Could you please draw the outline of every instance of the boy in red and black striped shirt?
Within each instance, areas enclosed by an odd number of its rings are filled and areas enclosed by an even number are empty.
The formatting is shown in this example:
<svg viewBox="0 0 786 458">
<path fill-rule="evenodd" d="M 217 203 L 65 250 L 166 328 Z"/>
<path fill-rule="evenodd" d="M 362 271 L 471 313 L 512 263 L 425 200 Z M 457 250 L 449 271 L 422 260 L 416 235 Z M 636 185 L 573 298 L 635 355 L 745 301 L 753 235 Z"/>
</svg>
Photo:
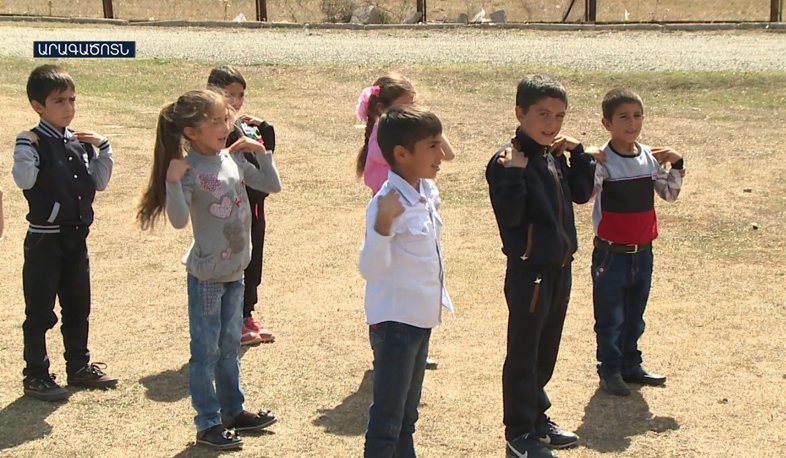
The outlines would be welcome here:
<svg viewBox="0 0 786 458">
<path fill-rule="evenodd" d="M 597 343 L 598 372 L 602 388 L 611 394 L 622 396 L 630 394 L 628 383 L 647 385 L 662 385 L 666 377 L 650 373 L 641 366 L 642 360 L 637 344 L 645 328 L 643 317 L 650 290 L 653 265 L 652 242 L 658 235 L 657 222 L 654 206 L 654 193 L 670 203 L 678 198 L 684 173 L 682 156 L 670 148 L 651 148 L 637 142 L 643 124 L 644 112 L 642 100 L 635 92 L 616 87 L 607 93 L 603 101 L 603 125 L 611 133 L 611 139 L 602 148 L 603 162 L 596 167 L 595 182 L 595 197 L 592 214 L 595 237 L 592 261 L 593 297 Z"/>
</svg>

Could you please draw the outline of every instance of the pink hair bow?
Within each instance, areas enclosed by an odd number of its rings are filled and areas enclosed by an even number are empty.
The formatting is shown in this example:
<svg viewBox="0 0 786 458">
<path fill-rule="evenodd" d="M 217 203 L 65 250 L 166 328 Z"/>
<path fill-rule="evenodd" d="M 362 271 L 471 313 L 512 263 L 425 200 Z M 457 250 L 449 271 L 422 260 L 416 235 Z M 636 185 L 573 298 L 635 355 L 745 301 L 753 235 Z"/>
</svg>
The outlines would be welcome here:
<svg viewBox="0 0 786 458">
<path fill-rule="evenodd" d="M 373 95 L 378 96 L 380 90 L 379 86 L 375 85 L 366 88 L 361 92 L 358 98 L 358 102 L 356 106 L 356 114 L 359 120 L 363 122 L 368 122 L 368 115 L 367 117 L 368 110 L 368 105 L 370 96 Z"/>
</svg>

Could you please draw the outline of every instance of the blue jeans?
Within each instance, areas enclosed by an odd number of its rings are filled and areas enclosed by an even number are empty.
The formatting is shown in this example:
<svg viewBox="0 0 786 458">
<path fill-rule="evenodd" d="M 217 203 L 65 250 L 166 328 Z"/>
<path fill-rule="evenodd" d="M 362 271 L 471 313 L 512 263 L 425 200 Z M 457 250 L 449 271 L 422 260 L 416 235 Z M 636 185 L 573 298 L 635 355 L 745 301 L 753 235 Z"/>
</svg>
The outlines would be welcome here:
<svg viewBox="0 0 786 458">
<path fill-rule="evenodd" d="M 416 458 L 412 436 L 418 416 L 418 411 L 427 358 L 431 330 L 419 328 L 401 323 L 389 321 L 370 326 L 369 335 L 374 357 L 372 401 L 369 411 L 369 419 L 365 439 L 364 458 Z"/>
<path fill-rule="evenodd" d="M 639 367 L 643 361 L 637 344 L 645 328 L 643 317 L 649 295 L 653 266 L 653 256 L 651 248 L 631 254 L 605 251 L 596 248 L 592 253 L 593 298 L 597 344 L 598 374 L 604 378 L 614 374 L 627 373 Z"/>
<path fill-rule="evenodd" d="M 238 351 L 240 343 L 244 286 L 242 281 L 226 282 L 210 282 L 202 281 L 188 274 L 188 305 L 190 337 L 189 388 L 193 406 L 197 413 L 194 420 L 198 432 L 221 423 L 220 418 L 232 419 L 243 411 L 244 396 L 239 386 L 239 372 Z"/>
</svg>

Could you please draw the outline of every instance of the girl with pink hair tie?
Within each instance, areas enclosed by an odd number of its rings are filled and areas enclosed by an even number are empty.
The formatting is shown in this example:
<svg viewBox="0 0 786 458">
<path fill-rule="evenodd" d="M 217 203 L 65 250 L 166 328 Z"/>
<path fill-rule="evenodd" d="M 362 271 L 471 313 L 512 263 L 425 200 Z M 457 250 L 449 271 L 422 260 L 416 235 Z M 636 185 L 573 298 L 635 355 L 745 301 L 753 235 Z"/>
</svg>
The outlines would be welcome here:
<svg viewBox="0 0 786 458">
<path fill-rule="evenodd" d="M 372 196 L 376 194 L 387 179 L 389 167 L 382 155 L 377 140 L 377 120 L 383 114 L 385 110 L 393 106 L 413 103 L 416 95 L 413 84 L 406 78 L 396 73 L 388 73 L 375 81 L 373 85 L 366 88 L 360 94 L 356 108 L 356 113 L 359 120 L 366 123 L 364 144 L 358 154 L 356 165 L 356 171 L 358 178 L 362 177 L 365 184 L 372 190 Z M 445 155 L 445 160 L 452 160 L 455 155 L 449 143 L 443 136 L 443 148 Z"/>
<path fill-rule="evenodd" d="M 365 141 L 357 156 L 356 168 L 357 178 L 362 177 L 366 185 L 372 190 L 372 198 L 387 180 L 390 167 L 383 157 L 377 141 L 377 120 L 389 107 L 414 103 L 416 92 L 412 83 L 405 77 L 396 73 L 388 73 L 375 81 L 373 85 L 365 88 L 359 96 L 356 108 L 356 115 L 361 122 L 366 122 Z M 449 142 L 443 133 L 442 140 L 442 146 L 445 160 L 449 161 L 454 159 L 455 155 Z M 426 368 L 432 370 L 437 369 L 438 363 L 429 357 L 426 363 Z"/>
</svg>

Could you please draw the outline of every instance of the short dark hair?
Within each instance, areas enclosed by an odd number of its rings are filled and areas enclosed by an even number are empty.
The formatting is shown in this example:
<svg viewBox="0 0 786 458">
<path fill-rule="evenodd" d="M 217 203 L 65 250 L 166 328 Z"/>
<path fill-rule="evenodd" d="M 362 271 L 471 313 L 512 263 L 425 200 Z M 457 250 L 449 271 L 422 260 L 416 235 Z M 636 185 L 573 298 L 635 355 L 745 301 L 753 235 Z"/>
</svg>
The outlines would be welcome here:
<svg viewBox="0 0 786 458">
<path fill-rule="evenodd" d="M 602 102 L 602 107 L 603 117 L 608 120 L 611 120 L 617 108 L 626 103 L 636 103 L 639 105 L 643 113 L 644 109 L 642 100 L 638 94 L 626 88 L 620 87 L 616 87 L 607 92 Z"/>
<path fill-rule="evenodd" d="M 400 145 L 411 152 L 417 142 L 429 137 L 442 134 L 442 124 L 437 116 L 424 108 L 413 105 L 401 105 L 389 108 L 379 119 L 377 138 L 382 155 L 392 169 L 395 165 L 395 159 L 393 153 L 395 146 Z"/>
<path fill-rule="evenodd" d="M 567 106 L 568 100 L 565 88 L 560 83 L 548 76 L 542 75 L 527 75 L 518 84 L 516 96 L 516 106 L 520 107 L 526 113 L 530 107 L 545 98 L 555 98 L 564 102 Z"/>
<path fill-rule="evenodd" d="M 27 93 L 29 101 L 36 101 L 42 105 L 45 105 L 46 98 L 53 92 L 61 92 L 70 89 L 75 91 L 75 85 L 73 80 L 69 74 L 61 68 L 55 65 L 42 65 L 34 69 L 30 75 L 27 82 Z"/>
<path fill-rule="evenodd" d="M 237 68 L 229 65 L 216 66 L 211 71 L 208 80 L 208 86 L 215 86 L 220 88 L 224 88 L 233 83 L 238 83 L 246 90 L 246 82 L 243 76 Z"/>
</svg>

